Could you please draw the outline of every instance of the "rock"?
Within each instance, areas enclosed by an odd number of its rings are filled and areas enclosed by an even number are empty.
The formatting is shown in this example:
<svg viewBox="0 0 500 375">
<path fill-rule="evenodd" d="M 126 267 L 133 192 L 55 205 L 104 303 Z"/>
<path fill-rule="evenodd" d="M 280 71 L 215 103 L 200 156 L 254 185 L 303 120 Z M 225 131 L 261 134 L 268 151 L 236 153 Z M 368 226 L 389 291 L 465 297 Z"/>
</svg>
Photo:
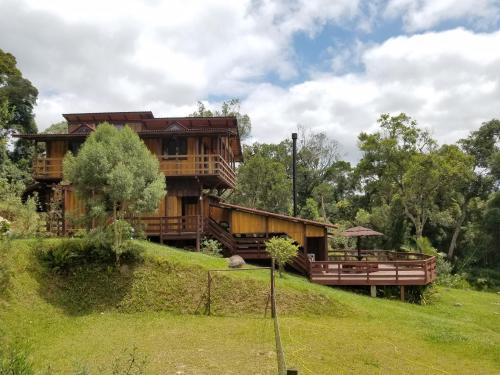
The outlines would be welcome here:
<svg viewBox="0 0 500 375">
<path fill-rule="evenodd" d="M 245 263 L 244 259 L 240 256 L 238 255 L 234 255 L 228 258 L 229 262 L 229 264 L 228 264 L 230 268 L 241 268 Z"/>
</svg>

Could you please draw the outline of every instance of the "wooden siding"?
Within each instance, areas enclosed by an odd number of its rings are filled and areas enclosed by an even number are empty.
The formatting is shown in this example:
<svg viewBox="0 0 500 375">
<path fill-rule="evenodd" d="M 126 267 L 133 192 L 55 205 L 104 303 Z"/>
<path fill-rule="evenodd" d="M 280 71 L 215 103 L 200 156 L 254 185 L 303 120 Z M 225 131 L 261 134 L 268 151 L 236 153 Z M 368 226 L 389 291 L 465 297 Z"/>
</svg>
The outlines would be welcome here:
<svg viewBox="0 0 500 375">
<path fill-rule="evenodd" d="M 68 150 L 68 145 L 66 141 L 52 141 L 46 143 L 47 157 L 50 158 L 63 158 Z"/>
<path fill-rule="evenodd" d="M 322 237 L 325 235 L 324 231 L 324 227 L 316 226 L 308 224 L 307 226 L 306 224 L 306 236 L 309 237 Z"/>
<path fill-rule="evenodd" d="M 69 218 L 76 218 L 80 216 L 85 213 L 85 207 L 83 201 L 77 197 L 75 192 L 70 188 L 66 188 L 64 195 L 64 205 L 65 215 Z"/>
<path fill-rule="evenodd" d="M 266 229 L 265 221 L 265 217 L 256 214 L 246 213 L 247 212 L 232 211 L 231 222 L 231 227 L 232 233 L 237 234 L 265 233 Z"/>
</svg>

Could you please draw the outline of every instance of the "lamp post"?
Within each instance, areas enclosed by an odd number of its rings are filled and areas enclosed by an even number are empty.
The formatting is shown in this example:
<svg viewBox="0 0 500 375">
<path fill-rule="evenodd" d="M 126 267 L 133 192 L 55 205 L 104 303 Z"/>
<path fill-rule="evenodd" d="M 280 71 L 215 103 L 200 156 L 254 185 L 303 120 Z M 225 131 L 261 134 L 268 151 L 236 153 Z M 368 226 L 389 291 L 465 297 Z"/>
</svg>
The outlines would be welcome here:
<svg viewBox="0 0 500 375">
<path fill-rule="evenodd" d="M 292 177 L 293 199 L 293 216 L 296 217 L 297 215 L 297 202 L 296 181 L 296 153 L 297 133 L 292 133 L 292 143 L 293 147 L 292 154 Z"/>
</svg>

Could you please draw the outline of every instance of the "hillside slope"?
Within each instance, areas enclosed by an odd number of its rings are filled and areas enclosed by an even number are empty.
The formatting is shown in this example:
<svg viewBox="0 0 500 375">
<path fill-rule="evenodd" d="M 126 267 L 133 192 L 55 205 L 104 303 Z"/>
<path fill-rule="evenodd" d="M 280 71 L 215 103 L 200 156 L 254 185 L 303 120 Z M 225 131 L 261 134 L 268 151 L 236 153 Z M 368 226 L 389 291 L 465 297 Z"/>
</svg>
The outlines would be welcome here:
<svg viewBox="0 0 500 375">
<path fill-rule="evenodd" d="M 100 269 L 85 269 L 63 277 L 46 272 L 30 251 L 29 241 L 16 241 L 7 261 L 13 273 L 8 295 L 0 298 L 0 334 L 4 345 L 19 342 L 28 347 L 37 372 L 70 373 L 87 370 L 91 373 L 110 373 L 114 364 L 127 358 L 136 346 L 136 357 L 145 359 L 146 373 L 201 374 L 269 374 L 275 370 L 274 342 L 271 320 L 263 317 L 270 275 L 265 271 L 239 272 L 217 276 L 214 282 L 213 306 L 214 317 L 204 316 L 204 295 L 206 288 L 206 269 L 227 268 L 225 260 L 146 243 L 147 250 L 143 264 L 119 271 Z M 410 373 L 441 374 L 452 373 L 496 374 L 500 372 L 500 296 L 479 292 L 441 289 L 438 303 L 430 306 L 420 306 L 362 296 L 310 283 L 301 277 L 289 275 L 284 279 L 277 279 L 278 303 L 283 338 L 289 366 L 298 367 L 303 374 L 401 374 Z"/>
</svg>

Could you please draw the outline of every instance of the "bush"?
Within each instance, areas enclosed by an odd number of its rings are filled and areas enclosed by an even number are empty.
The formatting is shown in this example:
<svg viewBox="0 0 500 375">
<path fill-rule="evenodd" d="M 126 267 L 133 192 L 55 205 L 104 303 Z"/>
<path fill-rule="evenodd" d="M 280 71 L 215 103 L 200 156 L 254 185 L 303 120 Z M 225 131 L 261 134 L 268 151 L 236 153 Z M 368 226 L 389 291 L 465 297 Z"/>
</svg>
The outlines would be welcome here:
<svg viewBox="0 0 500 375">
<path fill-rule="evenodd" d="M 467 289 L 471 287 L 467 280 L 465 274 L 454 274 L 452 264 L 448 261 L 440 253 L 436 257 L 436 262 L 437 284 L 439 285 L 459 289 Z"/>
<path fill-rule="evenodd" d="M 45 234 L 45 225 L 44 216 L 36 211 L 38 203 L 37 197 L 31 197 L 24 203 L 22 202 L 21 193 L 24 188 L 23 184 L 13 183 L 9 183 L 5 178 L 0 178 L 0 216 L 4 219 L 8 220 L 10 228 L 10 232 L 13 236 L 20 237 L 30 237 L 42 234 Z"/>
<path fill-rule="evenodd" d="M 291 261 L 297 254 L 298 250 L 298 246 L 294 242 L 293 240 L 287 237 L 273 237 L 265 243 L 266 247 L 266 251 L 270 254 L 273 259 L 275 259 L 278 264 L 278 268 L 280 277 L 282 277 L 282 273 L 285 265 Z"/>
<path fill-rule="evenodd" d="M 209 239 L 205 238 L 201 243 L 201 252 L 205 254 L 217 257 L 221 257 L 222 255 L 222 246 L 220 242 L 216 240 L 212 239 Z"/>
<path fill-rule="evenodd" d="M 38 242 L 35 246 L 35 252 L 43 264 L 48 268 L 54 272 L 61 273 L 66 273 L 74 268 L 89 264 L 118 265 L 122 263 L 132 263 L 140 260 L 143 247 L 139 244 L 129 239 L 121 242 L 118 248 L 113 242 L 113 231 L 108 229 L 106 230 L 93 230 L 81 238 L 64 239 L 60 241 L 48 241 Z"/>
</svg>

